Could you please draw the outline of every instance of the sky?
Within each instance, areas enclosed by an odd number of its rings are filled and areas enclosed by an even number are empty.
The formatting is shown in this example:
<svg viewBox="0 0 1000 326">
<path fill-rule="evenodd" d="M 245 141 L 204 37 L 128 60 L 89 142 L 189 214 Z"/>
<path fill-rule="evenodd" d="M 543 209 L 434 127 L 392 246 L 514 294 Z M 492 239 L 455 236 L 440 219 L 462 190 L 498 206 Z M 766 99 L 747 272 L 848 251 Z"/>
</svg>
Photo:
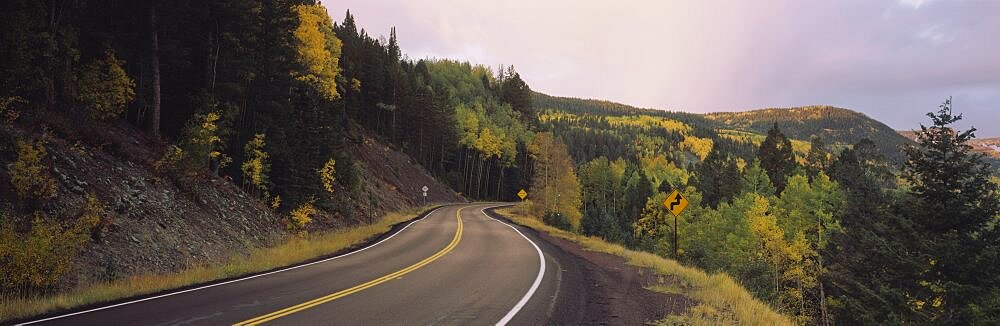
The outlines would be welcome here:
<svg viewBox="0 0 1000 326">
<path fill-rule="evenodd" d="M 350 9 L 358 25 L 372 35 L 387 35 L 395 25 L 401 49 L 410 59 L 437 58 L 456 59 L 490 66 L 513 65 L 532 89 L 549 95 L 602 99 L 643 107 L 700 113 L 811 105 L 830 105 L 858 110 L 899 130 L 919 129 L 919 123 L 930 124 L 924 113 L 933 111 L 951 95 L 955 111 L 965 115 L 960 128 L 976 127 L 978 137 L 1000 137 L 1000 0 L 857 0 L 841 1 L 647 0 L 502 0 L 446 0 L 424 1 L 400 0 L 330 0 L 323 2 L 335 21 L 343 21 L 345 10 Z"/>
</svg>

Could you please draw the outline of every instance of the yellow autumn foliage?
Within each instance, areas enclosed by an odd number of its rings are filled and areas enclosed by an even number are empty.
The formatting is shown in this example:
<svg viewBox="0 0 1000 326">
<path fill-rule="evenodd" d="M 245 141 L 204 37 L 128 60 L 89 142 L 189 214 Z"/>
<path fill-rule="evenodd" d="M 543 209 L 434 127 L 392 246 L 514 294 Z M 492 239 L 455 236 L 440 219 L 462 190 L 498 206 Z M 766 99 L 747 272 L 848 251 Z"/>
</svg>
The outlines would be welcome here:
<svg viewBox="0 0 1000 326">
<path fill-rule="evenodd" d="M 325 7 L 318 5 L 299 5 L 294 8 L 300 22 L 293 32 L 296 42 L 297 61 L 303 66 L 304 71 L 295 73 L 295 78 L 308 84 L 327 100 L 334 100 L 340 97 L 335 80 L 340 71 L 339 64 L 339 58 L 341 54 L 342 42 L 337 38 L 332 29 L 332 20 L 328 15 Z"/>
<path fill-rule="evenodd" d="M 56 181 L 51 172 L 51 168 L 42 162 L 47 156 L 46 150 L 42 142 L 35 143 L 18 140 L 17 143 L 17 158 L 11 168 L 11 182 L 15 190 L 19 197 L 45 200 L 56 197 L 57 186 Z"/>
<path fill-rule="evenodd" d="M 306 226 L 312 221 L 312 216 L 317 212 L 312 199 L 303 203 L 298 207 L 290 212 L 288 225 L 289 229 L 300 233 L 303 233 Z"/>
<path fill-rule="evenodd" d="M 107 49 L 104 56 L 84 66 L 79 73 L 76 80 L 77 87 L 74 98 L 86 108 L 88 116 L 96 120 L 107 120 L 119 116 L 135 96 L 135 84 L 122 67 L 124 63 L 116 57 L 113 50 Z"/>
<path fill-rule="evenodd" d="M 266 191 L 268 186 L 268 174 L 270 170 L 269 154 L 264 150 L 265 144 L 265 134 L 256 134 L 244 147 L 244 156 L 245 160 L 240 167 L 243 174 L 244 184 L 253 189 Z"/>
<path fill-rule="evenodd" d="M 334 190 L 333 185 L 336 180 L 335 176 L 336 172 L 335 168 L 336 162 L 332 157 L 324 165 L 324 166 L 317 171 L 319 175 L 322 184 L 324 188 L 327 192 L 333 193 Z"/>
<path fill-rule="evenodd" d="M 36 212 L 33 217 L 30 231 L 26 234 L 19 234 L 14 228 L 14 224 L 7 215 L 0 218 L 0 266 L 4 266 L 4 272 L 0 274 L 0 287 L 8 289 L 19 289 L 24 290 L 49 288 L 58 284 L 64 275 L 72 269 L 73 262 L 79 251 L 88 242 L 90 230 L 100 221 L 94 219 L 95 215 L 89 204 L 84 213 L 72 226 L 65 228 L 57 220 L 46 217 L 42 212 Z"/>
<path fill-rule="evenodd" d="M 708 138 L 701 138 L 693 136 L 685 136 L 683 141 L 680 145 L 681 150 L 686 150 L 694 154 L 699 157 L 702 161 L 706 158 L 711 151 L 713 147 L 713 141 Z"/>
</svg>

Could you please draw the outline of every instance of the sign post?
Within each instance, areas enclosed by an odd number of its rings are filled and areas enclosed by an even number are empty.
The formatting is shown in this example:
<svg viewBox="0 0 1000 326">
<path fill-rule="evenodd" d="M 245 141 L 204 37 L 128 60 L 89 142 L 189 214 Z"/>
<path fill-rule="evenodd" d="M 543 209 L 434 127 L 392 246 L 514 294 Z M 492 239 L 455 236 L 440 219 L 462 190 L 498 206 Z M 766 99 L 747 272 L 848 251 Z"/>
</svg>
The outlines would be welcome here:
<svg viewBox="0 0 1000 326">
<path fill-rule="evenodd" d="M 524 201 L 528 194 L 524 189 L 521 189 L 517 194 L 517 195 L 521 200 L 521 205 L 522 215 L 525 215 L 524 208 Z"/>
<path fill-rule="evenodd" d="M 677 259 L 679 255 L 677 240 L 678 235 L 677 228 L 677 218 L 689 204 L 687 200 L 679 191 L 675 189 L 667 197 L 663 204 L 670 212 L 674 216 L 673 239 L 674 258 Z"/>
<path fill-rule="evenodd" d="M 427 192 L 429 189 L 426 185 L 421 188 L 423 197 L 423 204 L 426 205 L 426 202 Z"/>
</svg>

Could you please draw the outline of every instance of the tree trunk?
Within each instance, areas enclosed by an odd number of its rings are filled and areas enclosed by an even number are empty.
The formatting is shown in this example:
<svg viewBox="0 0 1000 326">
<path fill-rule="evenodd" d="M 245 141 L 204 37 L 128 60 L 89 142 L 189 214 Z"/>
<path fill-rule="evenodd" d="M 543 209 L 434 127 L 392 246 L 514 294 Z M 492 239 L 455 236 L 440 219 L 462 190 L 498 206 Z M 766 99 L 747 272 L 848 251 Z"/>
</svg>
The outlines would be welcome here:
<svg viewBox="0 0 1000 326">
<path fill-rule="evenodd" d="M 151 137 L 155 139 L 160 139 L 159 129 L 160 125 L 161 99 L 159 56 L 158 37 L 156 14 L 155 4 L 149 4 L 149 11 L 150 47 L 150 59 L 152 78 L 152 109 L 147 118 L 147 129 Z"/>
<path fill-rule="evenodd" d="M 481 198 L 482 173 L 484 162 L 484 158 L 482 154 L 479 155 L 479 156 L 477 172 L 476 189 L 476 197 L 477 199 Z"/>
<path fill-rule="evenodd" d="M 497 184 L 496 198 L 497 202 L 501 200 L 501 194 L 502 184 L 505 172 L 505 166 L 501 165 L 500 169 L 500 173 Z"/>
</svg>

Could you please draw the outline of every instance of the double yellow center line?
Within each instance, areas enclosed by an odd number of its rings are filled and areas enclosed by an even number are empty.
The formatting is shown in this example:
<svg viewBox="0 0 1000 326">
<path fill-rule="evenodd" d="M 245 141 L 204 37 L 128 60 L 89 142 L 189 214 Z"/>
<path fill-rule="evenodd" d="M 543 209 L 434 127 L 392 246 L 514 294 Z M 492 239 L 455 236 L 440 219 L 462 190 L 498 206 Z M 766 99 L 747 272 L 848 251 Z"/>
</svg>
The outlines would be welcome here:
<svg viewBox="0 0 1000 326">
<path fill-rule="evenodd" d="M 463 230 L 463 225 L 461 217 L 461 208 L 456 212 L 457 226 L 457 230 L 451 242 L 445 247 L 431 256 L 421 261 L 400 270 L 352 287 L 341 291 L 267 314 L 234 324 L 239 326 L 246 325 L 257 325 L 298 312 L 353 294 L 397 278 L 422 267 L 438 259 L 453 250 L 460 242 Z"/>
</svg>

